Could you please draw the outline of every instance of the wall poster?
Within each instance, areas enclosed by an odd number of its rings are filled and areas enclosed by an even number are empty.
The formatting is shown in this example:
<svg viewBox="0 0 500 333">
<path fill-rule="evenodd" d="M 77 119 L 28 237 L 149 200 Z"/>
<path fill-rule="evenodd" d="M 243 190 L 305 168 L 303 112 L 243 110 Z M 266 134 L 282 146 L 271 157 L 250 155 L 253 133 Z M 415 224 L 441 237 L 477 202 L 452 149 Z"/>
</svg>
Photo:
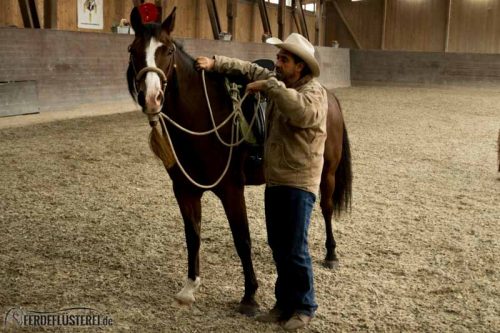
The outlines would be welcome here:
<svg viewBox="0 0 500 333">
<path fill-rule="evenodd" d="M 78 22 L 78 28 L 92 29 L 103 30 L 103 0 L 77 0 Z"/>
</svg>

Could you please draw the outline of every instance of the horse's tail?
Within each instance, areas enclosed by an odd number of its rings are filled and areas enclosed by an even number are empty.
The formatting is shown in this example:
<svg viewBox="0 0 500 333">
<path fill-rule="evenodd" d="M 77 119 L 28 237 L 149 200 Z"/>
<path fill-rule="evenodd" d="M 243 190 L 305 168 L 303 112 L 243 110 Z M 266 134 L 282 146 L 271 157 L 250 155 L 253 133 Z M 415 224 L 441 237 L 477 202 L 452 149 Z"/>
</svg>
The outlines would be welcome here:
<svg viewBox="0 0 500 333">
<path fill-rule="evenodd" d="M 336 215 L 340 214 L 342 210 L 350 211 L 352 198 L 352 181 L 353 177 L 352 173 L 350 145 L 346 127 L 344 122 L 343 127 L 343 136 L 341 158 L 335 173 L 335 186 L 333 194 L 333 199 L 334 211 Z"/>
</svg>

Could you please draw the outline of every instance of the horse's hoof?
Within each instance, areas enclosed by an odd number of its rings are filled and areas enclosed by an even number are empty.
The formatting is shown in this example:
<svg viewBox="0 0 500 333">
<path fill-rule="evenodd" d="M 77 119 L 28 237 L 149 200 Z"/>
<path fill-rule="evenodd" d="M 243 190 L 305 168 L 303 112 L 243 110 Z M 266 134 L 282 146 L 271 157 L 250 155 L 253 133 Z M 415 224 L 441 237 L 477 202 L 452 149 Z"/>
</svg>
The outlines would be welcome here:
<svg viewBox="0 0 500 333">
<path fill-rule="evenodd" d="M 337 259 L 333 260 L 329 260 L 325 259 L 323 262 L 323 266 L 326 268 L 330 269 L 335 270 L 339 268 L 339 261 Z"/>
<path fill-rule="evenodd" d="M 255 300 L 251 300 L 249 301 L 242 301 L 239 305 L 237 311 L 242 314 L 247 316 L 252 317 L 256 315 L 259 309 L 259 305 Z"/>
<path fill-rule="evenodd" d="M 175 299 L 179 304 L 184 305 L 192 305 L 195 301 L 194 292 L 196 292 L 199 288 L 201 281 L 199 277 L 197 277 L 194 281 L 188 278 L 182 290 L 177 294 L 176 293 Z"/>
</svg>

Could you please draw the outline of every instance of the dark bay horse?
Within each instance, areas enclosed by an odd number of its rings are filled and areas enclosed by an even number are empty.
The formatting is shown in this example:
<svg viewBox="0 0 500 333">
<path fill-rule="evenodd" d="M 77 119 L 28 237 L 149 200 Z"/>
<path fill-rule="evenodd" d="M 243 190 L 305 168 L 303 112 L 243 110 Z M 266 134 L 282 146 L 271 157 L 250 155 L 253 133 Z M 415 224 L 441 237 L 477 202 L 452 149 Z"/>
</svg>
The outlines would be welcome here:
<svg viewBox="0 0 500 333">
<path fill-rule="evenodd" d="M 162 133 L 167 139 L 152 135 L 151 143 L 153 151 L 163 160 L 173 184 L 173 191 L 183 217 L 188 254 L 188 278 L 184 287 L 175 297 L 180 303 L 189 304 L 194 302 L 194 294 L 200 283 L 199 256 L 201 221 L 201 197 L 206 190 L 211 190 L 221 201 L 228 219 L 235 246 L 243 267 L 245 290 L 238 310 L 242 313 L 253 314 L 259 307 L 254 297 L 258 286 L 251 258 L 251 244 L 244 195 L 244 185 L 258 185 L 264 182 L 262 168 L 248 168 L 246 163 L 248 155 L 248 146 L 244 144 L 229 148 L 220 141 L 231 142 L 234 130 L 230 121 L 220 126 L 234 110 L 225 85 L 223 76 L 215 73 L 206 73 L 206 84 L 203 83 L 203 75 L 194 69 L 194 60 L 171 37 L 175 22 L 175 8 L 162 24 L 142 24 L 139 12 L 135 7 L 131 14 L 131 22 L 136 34 L 130 48 L 130 61 L 127 74 L 130 93 L 148 116 L 154 133 Z M 333 214 L 349 207 L 351 198 L 351 186 L 352 178 L 349 143 L 339 103 L 334 96 L 329 95 L 328 134 L 324 156 L 324 165 L 320 189 L 321 195 L 320 203 L 326 226 L 326 265 L 332 268 L 337 262 L 331 223 Z M 176 163 L 168 163 L 158 146 L 168 141 L 167 150 L 171 149 L 170 156 L 176 158 Z M 217 184 L 205 188 L 192 184 L 187 175 L 200 184 Z M 154 128 L 167 116 L 171 119 L 163 122 L 163 129 L 155 132 Z M 194 135 L 185 129 L 195 132 L 210 132 L 206 135 Z M 205 100 L 204 85 L 209 98 L 210 104 Z M 208 110 L 208 103 L 213 111 L 213 118 Z M 218 126 L 217 134 L 212 130 Z"/>
</svg>

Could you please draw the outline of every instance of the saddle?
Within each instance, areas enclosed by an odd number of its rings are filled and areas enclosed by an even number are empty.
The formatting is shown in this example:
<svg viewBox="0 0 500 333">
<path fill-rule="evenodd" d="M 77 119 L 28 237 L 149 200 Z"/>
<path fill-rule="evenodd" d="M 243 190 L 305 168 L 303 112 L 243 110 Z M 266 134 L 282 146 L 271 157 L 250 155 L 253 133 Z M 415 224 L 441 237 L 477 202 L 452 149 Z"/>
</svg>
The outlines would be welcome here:
<svg viewBox="0 0 500 333">
<path fill-rule="evenodd" d="M 262 165 L 263 157 L 263 150 L 265 138 L 265 112 L 267 105 L 267 98 L 261 93 L 260 101 L 253 95 L 248 95 L 242 104 L 242 111 L 245 119 L 240 124 L 240 133 L 246 133 L 254 115 L 255 109 L 257 107 L 257 113 L 256 118 L 251 129 L 250 139 L 245 142 L 249 150 L 249 162 L 258 166 Z M 245 78 L 240 76 L 228 76 L 227 79 L 238 86 L 240 98 L 245 94 L 246 85 L 250 82 Z M 274 62 L 269 59 L 259 59 L 253 62 L 253 63 L 270 70 L 274 70 Z"/>
</svg>

